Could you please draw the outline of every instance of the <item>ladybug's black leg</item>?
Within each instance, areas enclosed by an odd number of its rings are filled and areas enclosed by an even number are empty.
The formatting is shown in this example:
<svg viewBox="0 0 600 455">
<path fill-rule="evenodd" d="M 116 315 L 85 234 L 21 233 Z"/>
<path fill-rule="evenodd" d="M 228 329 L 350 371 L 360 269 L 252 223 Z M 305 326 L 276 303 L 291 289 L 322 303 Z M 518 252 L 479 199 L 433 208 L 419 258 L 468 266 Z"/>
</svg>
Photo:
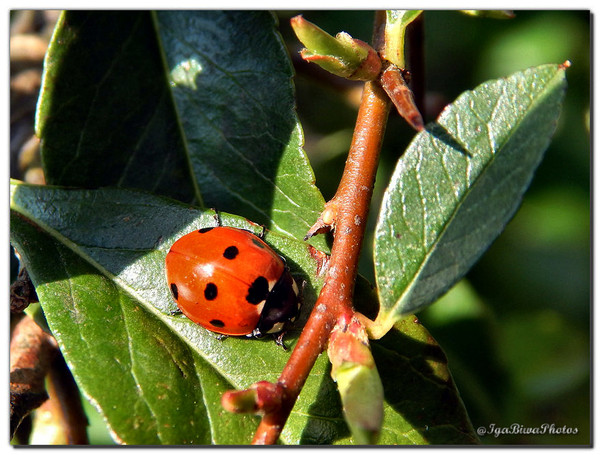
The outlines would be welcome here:
<svg viewBox="0 0 600 455">
<path fill-rule="evenodd" d="M 170 316 L 175 316 L 183 314 L 181 310 L 178 308 L 176 309 L 167 311 Z"/>
<path fill-rule="evenodd" d="M 260 226 L 262 227 L 261 233 L 258 236 L 259 238 L 264 240 L 264 238 L 266 234 L 266 226 L 264 225 Z"/>
<path fill-rule="evenodd" d="M 223 334 L 218 334 L 216 337 L 216 338 L 218 341 L 222 341 L 230 336 Z"/>
<path fill-rule="evenodd" d="M 213 208 L 214 212 L 213 217 L 217 225 L 217 227 L 221 227 L 222 225 L 221 216 L 220 218 L 220 213 L 217 208 Z"/>
<path fill-rule="evenodd" d="M 286 333 L 287 332 L 283 331 L 278 334 L 273 334 L 274 340 L 277 345 L 282 347 L 284 351 L 287 351 L 288 349 L 286 345 L 284 343 L 283 339 Z"/>
</svg>

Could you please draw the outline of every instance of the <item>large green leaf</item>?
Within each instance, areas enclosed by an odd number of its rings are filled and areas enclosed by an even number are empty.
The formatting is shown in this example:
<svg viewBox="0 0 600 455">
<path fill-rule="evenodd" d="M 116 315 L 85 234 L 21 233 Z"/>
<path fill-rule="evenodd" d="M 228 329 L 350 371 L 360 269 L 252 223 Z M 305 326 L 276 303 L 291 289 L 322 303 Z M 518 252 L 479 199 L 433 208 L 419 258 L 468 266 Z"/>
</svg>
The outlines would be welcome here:
<svg viewBox="0 0 600 455">
<path fill-rule="evenodd" d="M 501 231 L 517 209 L 555 129 L 566 87 L 565 68 L 561 65 L 546 65 L 515 74 L 505 79 L 484 83 L 472 91 L 464 93 L 451 105 L 446 108 L 437 121 L 416 137 L 398 163 L 384 198 L 376 229 L 375 254 L 376 277 L 380 293 L 380 310 L 372 330 L 372 336 L 381 336 L 404 314 L 416 312 L 432 302 L 463 276 Z"/>
<path fill-rule="evenodd" d="M 139 188 L 187 201 L 198 200 L 200 196 L 195 193 L 187 162 L 184 139 L 181 134 L 151 15 L 147 12 L 68 11 L 61 14 L 46 56 L 43 82 L 37 111 L 36 132 L 41 141 L 41 152 L 47 183 L 89 188 L 116 186 Z"/>
<path fill-rule="evenodd" d="M 291 64 L 272 15 L 266 12 L 238 11 L 163 11 L 157 12 L 78 11 L 63 13 L 49 48 L 36 129 L 41 139 L 44 168 L 48 183 L 89 188 L 112 186 L 139 188 L 237 214 L 301 239 L 322 209 L 324 201 L 314 182 L 314 175 L 302 148 L 303 136 L 295 111 Z M 318 238 L 313 241 L 325 249 L 324 239 Z"/>
<path fill-rule="evenodd" d="M 183 234 L 200 227 L 215 224 L 213 212 L 198 210 L 171 200 L 141 192 L 118 189 L 78 190 L 13 183 L 11 187 L 11 240 L 21 256 L 33 280 L 50 327 L 80 387 L 104 416 L 117 439 L 128 444 L 244 444 L 249 442 L 258 422 L 255 417 L 229 415 L 220 406 L 220 393 L 231 388 L 244 388 L 259 380 L 276 380 L 290 355 L 272 341 L 230 337 L 224 341 L 180 315 L 169 314 L 175 308 L 164 278 L 164 258 L 173 241 Z M 381 440 L 385 444 L 470 443 L 476 440 L 450 377 L 442 351 L 426 330 L 411 318 L 373 348 L 385 389 L 386 408 Z M 336 386 L 331 379 L 327 355 L 321 355 L 307 380 L 283 432 L 280 442 L 288 444 L 352 444 L 342 413 Z M 286 335 L 285 341 L 291 349 L 323 283 L 317 272 L 317 264 L 307 244 L 269 231 L 265 240 L 285 257 L 297 281 L 306 281 L 303 293 L 304 306 L 299 324 Z M 225 224 L 260 231 L 258 226 L 222 212 L 221 217 Z M 373 299 L 372 292 L 361 280 L 357 295 L 362 300 Z"/>
<path fill-rule="evenodd" d="M 237 11 L 209 11 L 197 12 L 184 11 L 180 12 L 158 12 L 155 16 L 175 101 L 184 134 L 194 177 L 206 205 L 242 215 L 280 232 L 302 238 L 322 209 L 324 200 L 314 185 L 314 175 L 302 149 L 303 135 L 296 115 L 292 80 L 293 72 L 286 49 L 279 35 L 275 32 L 273 16 L 265 12 Z"/>
<path fill-rule="evenodd" d="M 246 387 L 259 379 L 276 380 L 289 355 L 272 341 L 231 338 L 222 340 L 183 317 L 168 314 L 175 307 L 166 285 L 163 265 L 167 250 L 177 237 L 198 227 L 215 224 L 214 215 L 143 193 L 114 189 L 92 190 L 62 190 L 51 187 L 15 185 L 12 194 L 11 239 L 22 256 L 34 281 L 49 325 L 81 388 L 100 409 L 120 441 L 130 444 L 246 443 L 250 440 L 258 422 L 254 417 L 230 415 L 220 407 L 220 394 L 227 389 Z M 304 280 L 303 269 L 316 276 L 315 264 L 304 243 L 271 234 L 265 238 L 276 248 L 287 245 L 285 254 L 297 280 Z M 260 227 L 223 213 L 221 217 L 226 223 L 259 231 Z M 314 301 L 313 280 L 305 288 L 306 302 Z M 292 332 L 285 340 L 291 345 L 296 335 Z"/>
</svg>

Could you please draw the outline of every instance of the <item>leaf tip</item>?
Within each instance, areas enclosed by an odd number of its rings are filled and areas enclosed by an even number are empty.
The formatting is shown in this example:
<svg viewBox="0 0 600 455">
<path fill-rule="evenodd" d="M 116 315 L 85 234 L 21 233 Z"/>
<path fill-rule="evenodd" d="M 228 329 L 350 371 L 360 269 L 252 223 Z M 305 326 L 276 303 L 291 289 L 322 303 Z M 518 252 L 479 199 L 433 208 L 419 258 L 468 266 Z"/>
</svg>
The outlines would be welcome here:
<svg viewBox="0 0 600 455">
<path fill-rule="evenodd" d="M 559 69 L 564 70 L 571 67 L 572 64 L 570 60 L 566 60 L 561 64 L 559 65 Z"/>
</svg>

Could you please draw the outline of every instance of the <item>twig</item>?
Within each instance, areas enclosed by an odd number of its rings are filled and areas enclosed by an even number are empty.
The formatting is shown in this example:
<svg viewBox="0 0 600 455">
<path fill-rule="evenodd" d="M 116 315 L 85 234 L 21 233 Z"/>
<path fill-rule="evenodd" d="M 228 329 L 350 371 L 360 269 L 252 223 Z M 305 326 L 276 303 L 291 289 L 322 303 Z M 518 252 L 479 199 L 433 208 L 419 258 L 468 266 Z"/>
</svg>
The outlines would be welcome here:
<svg viewBox="0 0 600 455">
<path fill-rule="evenodd" d="M 343 175 L 336 196 L 325 206 L 334 221 L 335 234 L 324 285 L 313 310 L 299 338 L 298 342 L 278 380 L 283 393 L 281 407 L 264 415 L 254 437 L 253 444 L 275 444 L 316 359 L 325 348 L 331 331 L 339 317 L 353 314 L 352 300 L 359 259 L 374 182 L 390 104 L 389 99 L 377 82 L 366 82 L 364 89 L 353 138 Z M 383 29 L 377 21 L 383 15 L 377 15 L 374 33 L 379 33 Z M 376 35 L 374 42 L 382 41 Z"/>
<path fill-rule="evenodd" d="M 45 387 L 44 381 L 52 360 L 58 354 L 58 347 L 53 337 L 42 330 L 33 319 L 23 313 L 15 316 L 12 330 L 10 348 L 10 424 L 11 438 L 22 420 L 33 410 L 40 406 L 48 397 Z"/>
</svg>

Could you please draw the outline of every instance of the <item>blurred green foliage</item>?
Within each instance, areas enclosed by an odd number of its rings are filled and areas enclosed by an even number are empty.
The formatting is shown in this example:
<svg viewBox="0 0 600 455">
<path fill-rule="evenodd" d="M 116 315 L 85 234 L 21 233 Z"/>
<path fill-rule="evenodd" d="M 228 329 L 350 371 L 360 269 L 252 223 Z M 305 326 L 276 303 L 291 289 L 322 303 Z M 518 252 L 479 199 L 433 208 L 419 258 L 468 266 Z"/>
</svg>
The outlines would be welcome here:
<svg viewBox="0 0 600 455">
<path fill-rule="evenodd" d="M 484 444 L 590 444 L 590 278 L 590 20 L 590 11 L 543 11 L 515 11 L 515 18 L 505 20 L 471 17 L 455 11 L 425 11 L 423 18 L 423 39 L 425 103 L 424 115 L 427 122 L 436 118 L 442 108 L 463 92 L 482 83 L 538 64 L 572 62 L 567 74 L 568 89 L 557 131 L 519 211 L 499 238 L 460 284 L 419 316 L 447 353 L 452 371 L 475 428 L 494 424 L 501 428 L 516 423 L 525 427 L 539 427 L 545 423 L 578 429 L 575 435 L 557 434 L 482 436 Z M 333 79 L 297 60 L 297 52 L 301 46 L 290 31 L 289 18 L 299 13 L 331 34 L 343 31 L 370 43 L 374 16 L 373 11 L 286 11 L 278 13 L 281 29 L 295 64 L 298 111 L 306 136 L 306 150 L 315 169 L 317 184 L 328 200 L 334 194 L 342 172 L 356 114 L 359 86 Z M 393 111 L 388 125 L 371 213 L 377 214 L 381 194 L 397 160 L 415 134 Z M 372 215 L 360 272 L 372 280 L 371 232 L 376 219 Z M 413 81 L 423 76 L 413 73 Z"/>
</svg>

